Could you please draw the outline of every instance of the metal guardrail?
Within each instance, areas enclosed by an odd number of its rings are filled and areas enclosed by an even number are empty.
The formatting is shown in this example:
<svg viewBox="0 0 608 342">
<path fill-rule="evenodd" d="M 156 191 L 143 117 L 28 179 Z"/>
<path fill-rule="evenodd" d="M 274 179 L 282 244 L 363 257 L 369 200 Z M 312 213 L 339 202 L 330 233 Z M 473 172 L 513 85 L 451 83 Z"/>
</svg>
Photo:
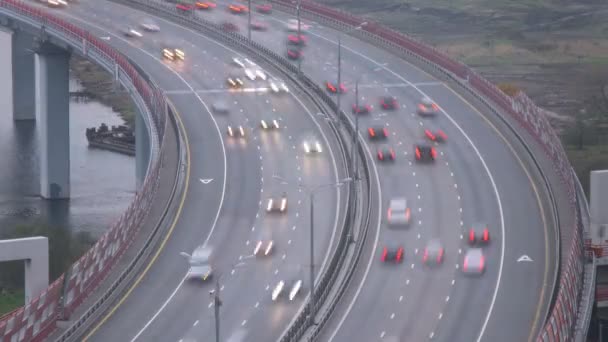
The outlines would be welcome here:
<svg viewBox="0 0 608 342">
<path fill-rule="evenodd" d="M 318 107 L 331 109 L 325 114 L 337 113 L 337 105 L 331 97 L 313 81 L 305 75 L 298 72 L 297 67 L 287 60 L 273 51 L 234 32 L 224 32 L 220 25 L 215 24 L 180 11 L 176 10 L 175 5 L 143 0 L 109 0 L 143 10 L 168 19 L 190 28 L 201 31 L 206 35 L 229 43 L 251 54 L 275 66 L 282 70 L 283 74 L 300 87 Z M 319 307 L 327 298 L 340 269 L 344 263 L 349 244 L 349 228 L 353 223 L 351 213 L 356 213 L 362 210 L 360 201 L 358 201 L 348 209 L 347 218 L 334 253 L 329 263 L 325 266 L 317 280 L 315 295 L 315 313 Z M 292 324 L 280 339 L 282 341 L 297 341 L 303 336 L 309 327 L 310 300 L 308 296 L 306 303 L 298 313 Z M 346 141 L 353 141 L 353 137 L 361 139 L 352 121 L 344 111 L 338 111 L 337 121 L 339 126 L 346 129 L 350 136 Z M 367 194 L 371 197 L 371 184 L 369 180 L 369 172 L 368 160 L 363 144 L 359 144 L 359 159 L 363 166 L 365 185 Z M 361 217 L 362 230 L 360 236 L 367 233 L 369 219 L 370 205 Z M 357 262 L 364 239 L 360 237 L 355 247 L 359 250 L 355 253 Z M 347 152 L 344 158 L 350 162 L 350 156 Z M 339 130 L 331 121 L 330 124 L 334 130 Z M 330 314 L 325 314 L 322 319 L 327 319 Z M 352 262 L 349 267 L 354 270 Z M 332 307 L 338 302 L 334 301 Z"/>
</svg>

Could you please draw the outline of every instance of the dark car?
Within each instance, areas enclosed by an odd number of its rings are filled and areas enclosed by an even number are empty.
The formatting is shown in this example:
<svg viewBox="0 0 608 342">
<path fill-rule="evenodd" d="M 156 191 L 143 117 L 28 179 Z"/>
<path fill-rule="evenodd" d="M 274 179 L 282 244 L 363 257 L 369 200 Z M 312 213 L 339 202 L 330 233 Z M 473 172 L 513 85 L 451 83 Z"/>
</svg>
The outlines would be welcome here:
<svg viewBox="0 0 608 342">
<path fill-rule="evenodd" d="M 393 110 L 398 108 L 398 103 L 395 97 L 389 96 L 385 96 L 380 98 L 380 104 L 383 109 L 388 110 Z"/>
<path fill-rule="evenodd" d="M 353 105 L 352 108 L 353 114 L 368 114 L 371 112 L 372 108 L 370 105 Z"/>
<path fill-rule="evenodd" d="M 429 129 L 425 129 L 424 133 L 426 137 L 430 140 L 434 142 L 442 143 L 447 141 L 447 135 L 440 129 L 433 130 Z"/>
<path fill-rule="evenodd" d="M 490 235 L 488 227 L 485 223 L 476 223 L 469 229 L 468 240 L 469 244 L 474 246 L 477 245 L 484 245 L 489 244 L 490 240 Z"/>
<path fill-rule="evenodd" d="M 272 13 L 272 5 L 270 4 L 260 4 L 256 6 L 256 10 L 260 13 L 267 14 Z"/>
<path fill-rule="evenodd" d="M 301 50 L 288 48 L 287 51 L 287 55 L 289 59 L 296 60 L 301 58 L 302 57 L 302 53 Z"/>
<path fill-rule="evenodd" d="M 387 127 L 383 127 L 379 126 L 380 127 L 369 127 L 368 130 L 368 136 L 370 140 L 383 140 L 387 139 L 389 135 Z"/>
<path fill-rule="evenodd" d="M 221 25 L 222 30 L 226 32 L 237 32 L 239 31 L 239 27 L 233 23 L 227 22 L 223 22 Z"/>
<path fill-rule="evenodd" d="M 326 82 L 325 83 L 326 89 L 331 93 L 335 94 L 339 92 L 340 93 L 344 93 L 347 91 L 343 83 L 340 83 L 339 87 L 336 83 L 333 83 L 328 81 Z"/>
<path fill-rule="evenodd" d="M 415 145 L 415 157 L 417 161 L 427 162 L 431 162 L 435 160 L 436 159 L 436 155 L 437 153 L 435 148 L 431 146 L 424 144 L 417 144 L 419 145 Z"/>
<path fill-rule="evenodd" d="M 307 41 L 307 37 L 301 34 L 299 36 L 296 34 L 290 34 L 289 36 L 288 34 L 287 40 L 288 44 L 293 45 L 303 46 L 306 45 Z"/>
<path fill-rule="evenodd" d="M 384 262 L 388 262 L 401 263 L 403 260 L 404 249 L 401 245 L 396 247 L 383 247 L 381 255 L 381 261 Z"/>
<path fill-rule="evenodd" d="M 419 104 L 418 103 L 417 112 L 420 116 L 432 117 L 435 116 L 440 112 L 439 108 L 436 103 L 435 103 L 431 100 L 427 98 L 423 98 Z"/>
<path fill-rule="evenodd" d="M 393 148 L 388 146 L 382 146 L 384 147 L 379 148 L 377 152 L 377 157 L 379 161 L 385 161 L 383 162 L 390 161 L 394 161 L 396 158 L 396 154 Z"/>
</svg>

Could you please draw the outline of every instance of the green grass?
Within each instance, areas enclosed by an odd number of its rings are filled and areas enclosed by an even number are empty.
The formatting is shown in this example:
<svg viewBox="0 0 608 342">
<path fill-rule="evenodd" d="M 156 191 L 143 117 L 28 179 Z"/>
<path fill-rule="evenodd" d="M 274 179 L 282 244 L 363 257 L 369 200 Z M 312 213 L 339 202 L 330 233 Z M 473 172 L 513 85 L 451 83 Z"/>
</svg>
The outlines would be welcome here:
<svg viewBox="0 0 608 342">
<path fill-rule="evenodd" d="M 8 291 L 4 294 L 0 294 L 0 315 L 10 312 L 19 307 L 24 305 L 24 294 L 23 290 L 19 290 L 14 292 L 12 291 Z"/>
</svg>

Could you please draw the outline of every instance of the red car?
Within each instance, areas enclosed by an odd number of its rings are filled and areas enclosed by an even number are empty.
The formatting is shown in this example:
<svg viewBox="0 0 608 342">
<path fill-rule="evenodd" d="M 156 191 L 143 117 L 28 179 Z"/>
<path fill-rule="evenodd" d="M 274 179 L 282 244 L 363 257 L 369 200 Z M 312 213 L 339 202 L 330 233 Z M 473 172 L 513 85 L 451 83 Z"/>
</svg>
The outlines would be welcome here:
<svg viewBox="0 0 608 342">
<path fill-rule="evenodd" d="M 195 4 L 195 5 L 197 9 L 206 10 L 210 10 L 216 8 L 217 6 L 215 3 L 207 1 L 197 1 Z"/>
<path fill-rule="evenodd" d="M 468 241 L 470 245 L 482 245 L 490 243 L 490 236 L 489 231 L 486 224 L 482 223 L 475 223 L 471 229 L 469 230 Z"/>
<path fill-rule="evenodd" d="M 396 154 L 393 148 L 387 146 L 382 148 L 378 149 L 377 153 L 377 157 L 379 161 L 394 161 L 396 158 Z"/>
<path fill-rule="evenodd" d="M 415 157 L 417 161 L 434 161 L 436 158 L 437 153 L 435 148 L 434 147 L 423 144 L 418 144 L 420 145 L 415 145 Z"/>
<path fill-rule="evenodd" d="M 186 4 L 182 4 L 178 3 L 176 6 L 176 8 L 178 11 L 186 13 L 191 11 L 193 10 L 193 6 Z"/>
<path fill-rule="evenodd" d="M 338 87 L 334 84 L 330 82 L 325 82 L 326 88 L 329 92 L 334 93 L 334 94 L 339 92 L 340 93 L 344 93 L 347 91 L 345 87 L 341 82 L 339 86 L 339 90 L 338 91 Z"/>
<path fill-rule="evenodd" d="M 368 135 L 371 141 L 372 140 L 380 140 L 387 139 L 389 135 L 388 130 L 386 127 L 369 127 L 368 130 Z"/>
<path fill-rule="evenodd" d="M 402 246 L 398 246 L 400 247 L 392 247 L 394 248 L 385 247 L 383 248 L 381 256 L 381 261 L 384 262 L 391 262 L 400 263 L 404 260 L 403 259 L 404 250 Z"/>
<path fill-rule="evenodd" d="M 239 30 L 238 26 L 232 23 L 228 22 L 223 22 L 221 25 L 222 30 L 228 32 L 238 32 Z"/>
<path fill-rule="evenodd" d="M 430 140 L 436 142 L 444 142 L 447 140 L 447 136 L 443 131 L 439 129 L 434 131 L 429 130 L 431 129 L 426 129 L 425 132 L 425 136 Z"/>
<path fill-rule="evenodd" d="M 268 29 L 268 25 L 264 22 L 257 22 L 257 21 L 251 23 L 251 29 L 258 31 L 265 31 Z"/>
<path fill-rule="evenodd" d="M 296 60 L 302 57 L 302 53 L 300 50 L 296 49 L 287 49 L 287 55 L 289 59 Z"/>
<path fill-rule="evenodd" d="M 386 96 L 381 98 L 380 99 L 380 104 L 384 110 L 393 110 L 398 108 L 398 104 L 397 99 L 391 96 Z"/>
<path fill-rule="evenodd" d="M 244 14 L 248 12 L 248 10 L 247 6 L 239 4 L 230 4 L 228 7 L 228 9 L 231 13 L 236 14 Z"/>
<path fill-rule="evenodd" d="M 272 5 L 270 4 L 261 4 L 256 6 L 256 10 L 261 13 L 268 14 L 272 12 Z"/>
<path fill-rule="evenodd" d="M 353 114 L 368 114 L 371 112 L 372 108 L 370 105 L 353 105 L 352 108 Z"/>
<path fill-rule="evenodd" d="M 303 35 L 298 36 L 297 34 L 292 34 L 288 35 L 288 44 L 295 45 L 306 45 L 307 41 L 307 37 Z"/>
</svg>

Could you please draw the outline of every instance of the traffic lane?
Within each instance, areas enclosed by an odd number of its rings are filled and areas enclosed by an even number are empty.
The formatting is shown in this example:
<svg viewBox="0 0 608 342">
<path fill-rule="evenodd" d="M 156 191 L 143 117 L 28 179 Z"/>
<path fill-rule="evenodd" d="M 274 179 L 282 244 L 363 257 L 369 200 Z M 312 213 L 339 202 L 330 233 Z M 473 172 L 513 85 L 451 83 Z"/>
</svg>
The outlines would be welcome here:
<svg viewBox="0 0 608 342">
<path fill-rule="evenodd" d="M 200 127 L 212 127 L 213 123 L 208 115 L 200 116 L 200 102 L 194 96 L 178 96 L 171 99 L 179 112 L 186 128 L 191 146 L 191 168 L 192 180 L 189 185 L 187 197 L 177 226 L 160 255 L 136 289 L 103 325 L 91 339 L 96 340 L 119 340 L 127 336 L 134 336 L 139 328 L 145 324 L 151 313 L 158 309 L 158 304 L 149 298 L 166 298 L 170 296 L 172 289 L 176 287 L 187 270 L 187 263 L 178 253 L 182 251 L 191 252 L 196 246 L 202 243 L 213 228 L 213 220 L 220 206 L 224 176 L 224 163 L 209 164 L 204 162 L 207 158 L 215 160 L 223 160 L 221 144 L 217 136 L 212 133 L 202 135 L 189 128 Z M 211 178 L 215 180 L 205 186 L 197 180 L 199 176 Z M 132 315 L 132 308 L 136 308 L 138 315 Z"/>
<path fill-rule="evenodd" d="M 428 93 L 440 103 L 448 104 L 461 126 L 474 134 L 474 139 L 480 142 L 477 146 L 483 155 L 492 155 L 490 167 L 500 193 L 502 202 L 507 204 L 504 209 L 505 226 L 509 228 L 506 242 L 508 247 L 505 251 L 502 279 L 506 281 L 501 286 L 495 305 L 501 304 L 500 309 L 495 311 L 490 322 L 496 322 L 494 326 L 499 325 L 498 329 L 504 329 L 501 324 L 508 315 L 510 322 L 522 329 L 512 329 L 505 337 L 527 340 L 530 328 L 534 322 L 538 305 L 547 305 L 540 302 L 544 279 L 552 273 L 545 267 L 546 238 L 546 229 L 535 191 L 536 184 L 531 183 L 522 167 L 509 148 L 494 136 L 484 120 L 479 120 L 474 111 L 447 88 L 440 86 L 428 88 Z M 523 254 L 535 261 L 531 263 L 516 263 Z M 520 279 L 527 279 L 524 284 Z M 520 158 L 528 158 L 524 154 Z"/>
</svg>

